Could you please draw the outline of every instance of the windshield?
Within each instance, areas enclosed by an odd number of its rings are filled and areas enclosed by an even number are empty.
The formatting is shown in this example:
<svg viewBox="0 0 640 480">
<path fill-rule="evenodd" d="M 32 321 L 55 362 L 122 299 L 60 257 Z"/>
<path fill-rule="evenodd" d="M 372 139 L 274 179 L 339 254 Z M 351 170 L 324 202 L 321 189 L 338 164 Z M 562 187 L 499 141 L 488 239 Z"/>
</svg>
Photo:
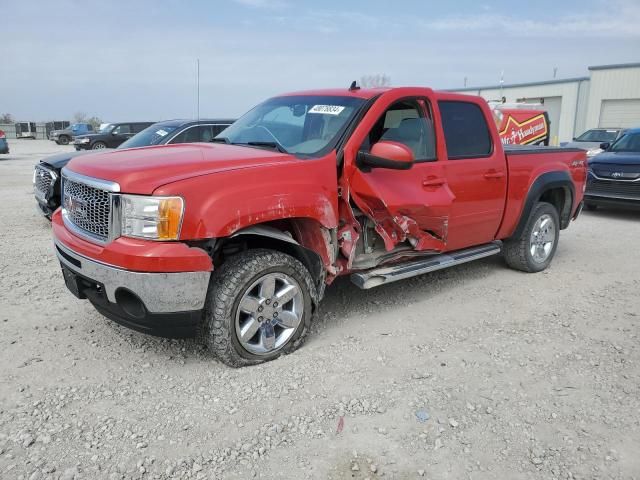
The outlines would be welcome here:
<svg viewBox="0 0 640 480">
<path fill-rule="evenodd" d="M 635 152 L 640 153 L 640 131 L 639 133 L 627 134 L 623 136 L 615 143 L 609 148 L 609 151 L 616 152 Z"/>
<path fill-rule="evenodd" d="M 359 98 L 335 96 L 285 96 L 270 99 L 254 108 L 217 136 L 216 140 L 228 143 L 278 149 L 295 155 L 310 156 L 322 154 L 324 150 L 333 146 L 344 129 L 365 101 Z"/>
<path fill-rule="evenodd" d="M 99 133 L 103 134 L 108 133 L 115 128 L 115 125 L 113 124 L 107 124 L 100 129 Z"/>
<path fill-rule="evenodd" d="M 612 142 L 616 139 L 618 132 L 617 130 L 588 130 L 574 140 L 580 142 Z"/>
<path fill-rule="evenodd" d="M 168 134 L 177 129 L 177 125 L 152 125 L 132 137 L 123 143 L 117 148 L 121 149 L 142 147 L 161 144 L 166 139 Z"/>
</svg>

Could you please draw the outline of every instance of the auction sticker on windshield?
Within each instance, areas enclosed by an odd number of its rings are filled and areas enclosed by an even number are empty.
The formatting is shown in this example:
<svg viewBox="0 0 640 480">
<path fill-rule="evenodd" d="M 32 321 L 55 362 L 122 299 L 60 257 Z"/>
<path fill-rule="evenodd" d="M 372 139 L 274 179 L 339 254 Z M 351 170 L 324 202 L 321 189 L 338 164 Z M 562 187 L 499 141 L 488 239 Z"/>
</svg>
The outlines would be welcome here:
<svg viewBox="0 0 640 480">
<path fill-rule="evenodd" d="M 324 114 L 333 115 L 338 115 L 344 110 L 345 106 L 331 105 L 315 105 L 307 112 L 310 113 Z"/>
<path fill-rule="evenodd" d="M 161 130 L 156 131 L 156 134 L 164 137 L 165 136 L 169 133 L 164 130 L 160 129 Z"/>
</svg>

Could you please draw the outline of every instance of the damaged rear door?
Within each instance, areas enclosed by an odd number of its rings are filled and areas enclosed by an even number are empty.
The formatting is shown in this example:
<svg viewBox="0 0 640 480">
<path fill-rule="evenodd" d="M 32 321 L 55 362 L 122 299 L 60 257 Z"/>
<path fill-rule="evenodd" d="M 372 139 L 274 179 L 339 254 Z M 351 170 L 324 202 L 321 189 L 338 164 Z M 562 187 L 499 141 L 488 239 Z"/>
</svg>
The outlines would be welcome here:
<svg viewBox="0 0 640 480">
<path fill-rule="evenodd" d="M 436 139 L 433 110 L 429 99 L 423 96 L 391 98 L 389 93 L 380 97 L 361 126 L 367 130 L 354 133 L 352 140 L 359 142 L 357 148 L 352 148 L 351 167 L 344 172 L 350 174 L 349 185 L 351 199 L 375 224 L 376 231 L 384 241 L 386 250 L 390 251 L 398 244 L 407 241 L 417 250 L 438 251 L 446 250 L 450 215 L 455 197 L 448 184 Z M 414 152 L 415 164 L 409 170 L 394 170 L 382 168 L 367 169 L 356 165 L 357 151 L 368 152 L 377 141 L 389 141 L 403 143 Z"/>
</svg>

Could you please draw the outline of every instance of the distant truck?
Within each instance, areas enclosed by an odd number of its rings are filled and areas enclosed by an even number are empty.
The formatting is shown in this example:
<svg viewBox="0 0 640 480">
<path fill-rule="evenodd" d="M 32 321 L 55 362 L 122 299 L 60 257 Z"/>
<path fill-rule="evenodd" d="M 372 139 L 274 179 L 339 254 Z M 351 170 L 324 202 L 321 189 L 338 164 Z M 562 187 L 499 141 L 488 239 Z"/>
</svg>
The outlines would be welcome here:
<svg viewBox="0 0 640 480">
<path fill-rule="evenodd" d="M 77 136 L 92 133 L 95 131 L 92 125 L 88 123 L 75 123 L 62 130 L 54 130 L 49 134 L 49 139 L 55 142 L 59 145 L 67 145 Z"/>
<path fill-rule="evenodd" d="M 489 105 L 492 110 L 494 119 L 503 145 L 549 145 L 550 137 L 550 123 L 548 115 L 541 104 L 513 103 L 506 103 L 489 101 Z"/>
<path fill-rule="evenodd" d="M 171 337 L 199 336 L 213 354 L 229 365 L 238 367 L 267 361 L 299 348 L 308 333 L 326 286 L 340 276 L 349 276 L 358 287 L 366 289 L 501 253 L 510 267 L 527 272 L 546 270 L 556 252 L 560 233 L 581 211 L 587 171 L 585 150 L 509 145 L 504 148 L 487 103 L 479 97 L 436 91 L 426 88 L 359 89 L 354 85 L 350 88 L 292 93 L 271 98 L 250 111 L 208 143 L 156 146 L 77 156 L 62 170 L 62 206 L 53 213 L 52 223 L 55 247 L 67 288 L 80 299 L 88 299 L 100 313 L 135 330 Z"/>
</svg>

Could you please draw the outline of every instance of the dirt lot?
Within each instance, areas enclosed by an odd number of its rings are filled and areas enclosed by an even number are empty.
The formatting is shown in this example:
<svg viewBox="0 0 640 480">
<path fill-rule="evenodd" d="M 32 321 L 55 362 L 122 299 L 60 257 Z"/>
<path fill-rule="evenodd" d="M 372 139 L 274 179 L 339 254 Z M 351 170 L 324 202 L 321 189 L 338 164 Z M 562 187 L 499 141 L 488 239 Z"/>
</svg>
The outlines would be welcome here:
<svg viewBox="0 0 640 480">
<path fill-rule="evenodd" d="M 640 235 L 640 214 L 608 211 L 585 214 L 563 234 L 554 263 L 546 273 L 530 275 L 508 270 L 499 257 L 368 291 L 361 291 L 344 279 L 328 289 L 322 312 L 304 349 L 263 366 L 233 370 L 213 360 L 194 342 L 157 339 L 121 328 L 66 291 L 52 249 L 49 223 L 37 214 L 31 190 L 32 166 L 40 157 L 67 149 L 46 141 L 11 141 L 12 155 L 0 157 L 0 366 L 0 479 L 194 478 L 469 479 L 640 478 L 640 339 L 640 255 L 636 254 Z"/>
</svg>

